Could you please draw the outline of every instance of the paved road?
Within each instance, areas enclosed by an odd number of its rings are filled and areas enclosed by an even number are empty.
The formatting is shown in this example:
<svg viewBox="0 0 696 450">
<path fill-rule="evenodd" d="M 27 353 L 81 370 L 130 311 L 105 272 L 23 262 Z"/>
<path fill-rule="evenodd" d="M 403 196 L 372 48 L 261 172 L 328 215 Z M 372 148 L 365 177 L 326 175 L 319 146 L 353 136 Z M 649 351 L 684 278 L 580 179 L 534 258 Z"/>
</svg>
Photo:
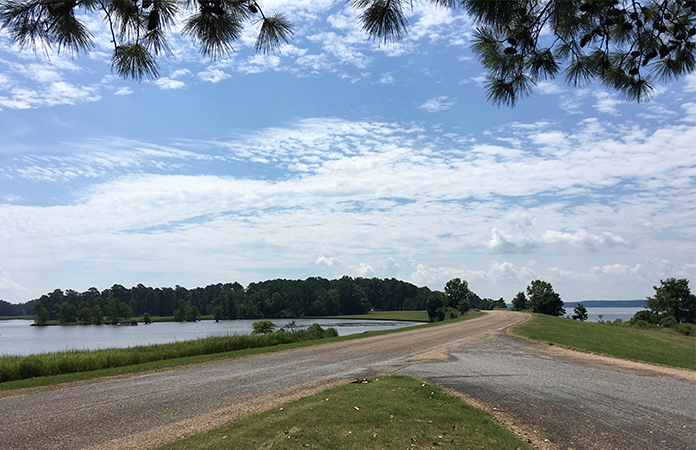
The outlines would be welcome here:
<svg viewBox="0 0 696 450">
<path fill-rule="evenodd" d="M 479 319 L 425 329 L 215 363 L 180 368 L 159 373 L 127 376 L 0 396 L 0 449 L 149 448 L 229 421 L 350 378 L 388 373 L 418 376 L 457 390 L 510 424 L 535 443 L 549 448 L 604 449 L 687 449 L 696 448 L 696 407 L 695 384 L 674 376 L 643 369 L 631 369 L 555 353 L 546 347 L 506 335 L 504 328 L 526 317 L 519 313 L 497 311 Z"/>
</svg>

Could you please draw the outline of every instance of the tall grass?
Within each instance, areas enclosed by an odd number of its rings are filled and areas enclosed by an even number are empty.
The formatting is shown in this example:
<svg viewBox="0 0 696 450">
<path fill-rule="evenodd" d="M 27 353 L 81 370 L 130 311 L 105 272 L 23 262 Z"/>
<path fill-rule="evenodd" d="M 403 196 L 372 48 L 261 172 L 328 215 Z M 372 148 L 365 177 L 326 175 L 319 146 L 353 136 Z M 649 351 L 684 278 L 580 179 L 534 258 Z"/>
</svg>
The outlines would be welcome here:
<svg viewBox="0 0 696 450">
<path fill-rule="evenodd" d="M 279 331 L 265 335 L 237 335 L 217 336 L 173 343 L 131 347 L 123 349 L 108 349 L 92 351 L 81 350 L 26 356 L 9 356 L 0 358 L 0 383 L 39 377 L 85 372 L 200 355 L 212 354 L 298 342 L 338 336 L 336 329 L 332 328 L 325 329 L 313 327 L 292 332 Z"/>
</svg>

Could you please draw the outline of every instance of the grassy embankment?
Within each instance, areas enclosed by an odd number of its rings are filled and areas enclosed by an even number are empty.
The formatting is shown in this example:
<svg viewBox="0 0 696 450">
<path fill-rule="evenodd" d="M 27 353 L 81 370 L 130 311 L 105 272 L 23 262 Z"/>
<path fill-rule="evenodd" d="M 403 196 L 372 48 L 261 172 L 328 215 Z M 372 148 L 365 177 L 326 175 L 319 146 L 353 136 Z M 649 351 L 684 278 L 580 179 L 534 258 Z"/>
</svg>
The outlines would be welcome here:
<svg viewBox="0 0 696 450">
<path fill-rule="evenodd" d="M 583 322 L 539 314 L 532 314 L 532 318 L 512 328 L 512 333 L 535 340 L 564 346 L 569 348 L 610 355 L 624 358 L 644 361 L 696 370 L 696 337 L 678 334 L 669 330 L 654 330 L 594 323 Z"/>
<path fill-rule="evenodd" d="M 161 447 L 168 450 L 273 448 L 279 450 L 303 448 L 340 449 L 357 449 L 374 448 L 386 450 L 410 448 L 477 449 L 502 450 L 528 450 L 532 448 L 483 412 L 446 393 L 440 388 L 409 377 L 387 376 L 366 384 L 349 384 L 289 403 L 277 408 L 244 418 L 225 426 Z"/>
<path fill-rule="evenodd" d="M 56 375 L 38 377 L 14 381 L 0 382 L 0 391 L 51 385 L 59 383 L 65 383 L 121 374 L 162 370 L 180 365 L 201 363 L 215 360 L 235 358 L 308 346 L 392 333 L 419 327 L 435 326 L 441 322 L 418 325 L 399 329 L 374 331 L 346 336 L 325 338 L 316 340 L 289 343 L 230 351 L 226 350 L 213 354 L 208 348 L 212 341 L 220 338 L 209 338 L 152 346 L 90 351 L 63 352 L 25 357 L 0 357 L 0 380 L 5 372 L 12 372 L 18 370 L 17 365 L 23 362 L 28 371 L 38 358 L 43 358 L 48 364 L 71 367 L 80 367 L 88 371 L 77 372 L 72 370 Z M 129 364 L 116 367 L 112 365 L 106 368 L 100 368 L 78 359 L 78 355 L 83 358 L 111 361 L 125 361 L 129 358 L 136 358 L 138 353 L 146 353 L 167 356 L 166 358 L 141 359 L 140 363 L 131 360 Z M 447 322 L 472 319 L 480 316 L 484 313 L 470 312 L 464 316 Z M 200 352 L 191 352 L 191 348 L 197 348 Z M 172 355 L 178 351 L 180 356 Z"/>
</svg>

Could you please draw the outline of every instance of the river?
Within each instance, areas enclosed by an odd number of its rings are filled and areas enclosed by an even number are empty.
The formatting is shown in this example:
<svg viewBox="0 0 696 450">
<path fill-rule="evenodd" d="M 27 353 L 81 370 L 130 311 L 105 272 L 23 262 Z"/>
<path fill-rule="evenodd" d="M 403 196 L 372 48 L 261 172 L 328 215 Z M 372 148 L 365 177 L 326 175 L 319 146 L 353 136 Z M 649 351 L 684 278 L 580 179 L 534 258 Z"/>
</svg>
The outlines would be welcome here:
<svg viewBox="0 0 696 450">
<path fill-rule="evenodd" d="M 217 322 L 210 320 L 195 322 L 166 322 L 135 326 L 93 325 L 79 325 L 32 327 L 30 320 L 0 320 L 0 356 L 37 354 L 73 350 L 91 350 L 107 348 L 120 348 L 173 342 L 215 336 L 249 334 L 252 330 L 252 323 L 256 320 L 229 320 Z M 324 328 L 332 327 L 337 329 L 339 335 L 349 335 L 368 331 L 390 329 L 415 325 L 418 323 L 402 321 L 339 319 L 294 319 L 299 329 L 318 322 Z M 273 320 L 280 328 L 291 320 L 285 319 Z"/>
</svg>

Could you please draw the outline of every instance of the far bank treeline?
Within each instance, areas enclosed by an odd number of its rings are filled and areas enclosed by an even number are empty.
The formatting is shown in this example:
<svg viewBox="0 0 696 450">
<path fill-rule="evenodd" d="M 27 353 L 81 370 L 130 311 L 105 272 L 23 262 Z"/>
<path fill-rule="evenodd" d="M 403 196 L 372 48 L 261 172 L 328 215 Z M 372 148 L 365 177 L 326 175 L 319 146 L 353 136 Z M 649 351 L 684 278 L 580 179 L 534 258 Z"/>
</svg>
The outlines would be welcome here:
<svg viewBox="0 0 696 450">
<path fill-rule="evenodd" d="M 91 309 L 98 307 L 104 315 L 108 315 L 109 306 L 119 302 L 128 306 L 133 316 L 173 316 L 181 309 L 182 301 L 190 308 L 195 307 L 201 314 L 218 315 L 224 319 L 282 318 L 331 315 L 363 314 L 371 309 L 382 310 L 425 310 L 428 298 L 442 293 L 395 279 L 355 278 L 345 276 L 339 279 L 331 280 L 315 277 L 304 280 L 287 280 L 281 279 L 252 283 L 245 288 L 240 283 L 221 283 L 190 289 L 179 286 L 158 288 L 147 287 L 142 284 L 129 288 L 117 284 L 101 292 L 93 287 L 83 292 L 59 289 L 23 304 L 14 305 L 0 300 L 0 316 L 15 316 L 32 315 L 35 303 L 41 303 L 46 309 L 48 319 L 55 320 L 60 319 L 61 311 L 65 304 L 74 306 L 76 313 L 87 307 Z"/>
</svg>

